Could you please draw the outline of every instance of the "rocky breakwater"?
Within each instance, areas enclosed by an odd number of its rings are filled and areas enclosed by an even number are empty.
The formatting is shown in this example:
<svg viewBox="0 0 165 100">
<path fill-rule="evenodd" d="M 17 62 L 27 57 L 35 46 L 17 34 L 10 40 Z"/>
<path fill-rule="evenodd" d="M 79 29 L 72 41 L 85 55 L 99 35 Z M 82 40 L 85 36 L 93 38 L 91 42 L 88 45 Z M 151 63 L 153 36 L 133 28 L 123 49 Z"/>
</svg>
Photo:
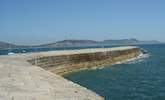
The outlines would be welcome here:
<svg viewBox="0 0 165 100">
<path fill-rule="evenodd" d="M 141 54 L 141 49 L 137 47 L 131 46 L 127 46 L 125 47 L 104 48 L 90 49 L 74 50 L 64 51 L 50 52 L 54 55 L 47 54 L 49 55 L 40 55 L 40 57 L 38 57 L 28 60 L 31 64 L 39 66 L 46 70 L 50 71 L 56 74 L 61 75 L 67 74 L 71 72 L 83 69 L 95 67 L 101 67 L 109 65 L 111 65 L 117 62 L 122 61 L 136 57 Z"/>
</svg>

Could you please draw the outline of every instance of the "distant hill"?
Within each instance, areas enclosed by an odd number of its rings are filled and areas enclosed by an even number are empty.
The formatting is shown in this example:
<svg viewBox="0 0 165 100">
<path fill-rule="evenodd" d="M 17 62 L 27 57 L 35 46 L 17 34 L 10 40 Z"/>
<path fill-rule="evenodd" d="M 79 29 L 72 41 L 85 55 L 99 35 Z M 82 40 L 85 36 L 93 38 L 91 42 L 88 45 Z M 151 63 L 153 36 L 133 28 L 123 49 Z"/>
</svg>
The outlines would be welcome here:
<svg viewBox="0 0 165 100">
<path fill-rule="evenodd" d="M 97 41 L 89 40 L 64 40 L 62 41 L 56 42 L 56 45 L 59 46 L 89 46 L 94 45 L 98 43 Z"/>
<path fill-rule="evenodd" d="M 146 44 L 157 44 L 161 42 L 156 41 L 152 40 L 154 41 L 142 41 L 135 39 L 121 39 L 119 40 L 107 40 L 101 41 L 85 40 L 67 40 L 59 41 L 55 43 L 40 45 L 37 47 L 72 47 L 87 46 L 95 46 L 104 45 L 108 46 L 115 45 L 131 45 Z"/>
<path fill-rule="evenodd" d="M 103 44 L 112 45 L 130 45 L 143 44 L 156 44 L 161 42 L 158 41 L 154 41 L 156 40 L 151 41 L 153 40 L 149 41 L 142 41 L 135 39 L 121 39 L 119 40 L 105 40 L 101 43 Z"/>
<path fill-rule="evenodd" d="M 45 44 L 33 46 L 24 46 L 12 44 L 10 43 L 0 42 L 0 49 L 15 48 L 23 48 L 27 47 L 25 48 L 31 47 L 46 48 L 51 48 L 66 47 L 74 47 L 78 46 L 76 47 L 85 46 L 92 46 L 107 45 L 109 46 L 114 45 L 131 45 L 146 44 L 157 44 L 161 42 L 157 41 L 154 41 L 156 40 L 150 41 L 142 41 L 135 39 L 122 39 L 118 40 L 107 40 L 101 41 L 85 40 L 66 40 L 55 42 L 56 43 Z"/>
<path fill-rule="evenodd" d="M 140 41 L 136 39 L 123 39 L 119 40 L 105 40 L 101 43 L 105 44 L 118 45 L 125 45 L 136 44 L 140 43 Z"/>
<path fill-rule="evenodd" d="M 16 45 L 11 43 L 3 42 L 0 41 L 0 49 L 4 49 L 13 48 L 17 48 L 30 47 L 28 46 Z"/>
<path fill-rule="evenodd" d="M 13 48 L 18 47 L 16 45 L 9 43 L 4 42 L 0 42 L 0 49 L 11 48 Z"/>
<path fill-rule="evenodd" d="M 39 47 L 68 47 L 81 46 L 90 46 L 95 45 L 99 42 L 91 40 L 90 40 L 62 40 L 64 41 L 59 41 L 55 43 L 46 44 L 42 45 L 37 46 Z"/>
</svg>

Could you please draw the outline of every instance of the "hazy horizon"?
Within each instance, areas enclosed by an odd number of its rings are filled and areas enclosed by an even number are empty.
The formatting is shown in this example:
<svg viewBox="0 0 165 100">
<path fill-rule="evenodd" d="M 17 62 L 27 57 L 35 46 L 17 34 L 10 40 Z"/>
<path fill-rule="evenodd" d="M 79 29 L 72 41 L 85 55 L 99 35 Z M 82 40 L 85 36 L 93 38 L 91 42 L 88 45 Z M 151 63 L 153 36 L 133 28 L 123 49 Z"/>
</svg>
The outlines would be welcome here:
<svg viewBox="0 0 165 100">
<path fill-rule="evenodd" d="M 135 38 L 123 38 L 119 39 L 109 39 L 99 40 L 85 39 L 65 39 L 56 41 L 43 43 L 37 44 L 26 44 L 18 43 L 14 43 L 6 41 L 0 41 L 1 42 L 9 43 L 13 44 L 18 45 L 31 46 L 42 45 L 48 44 L 55 43 L 66 40 L 89 40 L 99 42 L 103 42 L 105 40 L 118 40 L 131 39 L 137 39 Z M 136 40 L 143 41 L 156 41 L 161 43 L 165 43 L 165 42 L 160 41 L 156 40 L 142 40 L 138 39 Z"/>
<path fill-rule="evenodd" d="M 66 39 L 78 39 L 97 40 L 99 41 L 109 39 L 124 39 L 135 38 L 141 40 L 157 40 L 161 42 L 165 42 L 165 19 L 164 21 L 165 15 L 165 0 L 100 0 L 45 0 L 1 0 L 0 3 L 0 35 L 0 41 L 8 42 L 18 44 L 30 45 L 43 44 L 50 43 Z"/>
</svg>

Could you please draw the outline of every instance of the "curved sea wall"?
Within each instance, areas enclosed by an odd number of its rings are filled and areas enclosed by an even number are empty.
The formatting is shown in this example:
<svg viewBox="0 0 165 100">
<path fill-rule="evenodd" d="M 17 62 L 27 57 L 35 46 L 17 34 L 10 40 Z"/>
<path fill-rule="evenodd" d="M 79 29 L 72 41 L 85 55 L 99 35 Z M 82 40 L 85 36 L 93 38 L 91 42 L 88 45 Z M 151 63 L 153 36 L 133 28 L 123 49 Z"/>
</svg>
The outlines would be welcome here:
<svg viewBox="0 0 165 100">
<path fill-rule="evenodd" d="M 139 48 L 135 47 L 127 47 L 124 49 L 119 49 L 121 48 L 115 49 L 111 49 L 113 50 L 107 49 L 105 47 L 105 50 L 101 49 L 96 49 L 96 52 L 95 49 L 91 49 L 91 51 L 87 52 L 80 52 L 79 50 L 75 50 L 74 53 L 70 53 L 58 55 L 48 56 L 43 56 L 35 58 L 28 60 L 31 64 L 39 66 L 46 70 L 50 71 L 56 74 L 61 75 L 67 74 L 74 71 L 88 68 L 97 67 L 101 67 L 114 64 L 114 63 L 128 59 L 130 59 L 138 56 L 139 54 L 140 56 L 141 51 Z M 91 52 L 92 51 L 94 52 Z"/>
<path fill-rule="evenodd" d="M 141 50 L 137 47 L 129 46 L 125 47 L 105 48 L 75 50 L 53 51 L 33 53 L 8 55 L 4 56 L 0 56 L 0 99 L 5 100 L 104 100 L 104 98 L 90 90 L 77 84 L 66 79 L 60 76 L 71 72 L 74 71 L 86 68 L 99 67 L 100 67 L 113 64 L 117 62 L 136 57 L 141 54 Z"/>
</svg>

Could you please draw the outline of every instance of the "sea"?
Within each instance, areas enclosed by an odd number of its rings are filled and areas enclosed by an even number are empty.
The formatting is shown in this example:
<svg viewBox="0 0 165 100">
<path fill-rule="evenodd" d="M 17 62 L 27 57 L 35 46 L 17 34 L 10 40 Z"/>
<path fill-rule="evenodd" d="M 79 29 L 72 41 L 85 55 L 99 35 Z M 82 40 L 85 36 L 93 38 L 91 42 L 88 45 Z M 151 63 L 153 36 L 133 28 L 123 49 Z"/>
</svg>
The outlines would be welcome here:
<svg viewBox="0 0 165 100">
<path fill-rule="evenodd" d="M 124 62 L 120 62 L 114 65 L 110 66 L 105 66 L 104 65 L 102 69 L 89 69 L 71 73 L 67 75 L 65 75 L 65 78 L 81 85 L 93 91 L 102 96 L 107 100 L 165 100 L 165 44 L 158 44 L 154 45 L 140 45 L 139 47 L 144 49 L 148 51 L 148 54 L 146 54 L 136 59 Z"/>
<path fill-rule="evenodd" d="M 101 68 L 89 69 L 78 71 L 68 74 L 64 76 L 65 78 L 81 85 L 93 91 L 101 96 L 102 96 L 107 100 L 165 100 L 165 44 L 156 44 L 152 45 L 139 45 L 137 46 L 148 51 L 148 53 L 141 56 L 135 59 L 128 60 L 124 62 L 118 62 L 118 63 L 111 66 L 102 66 Z M 0 50 L 0 55 L 6 55 L 10 52 L 15 53 L 23 53 L 40 52 L 44 51 L 61 50 L 66 50 L 92 48 L 101 48 L 99 47 L 74 47 L 70 48 L 32 48 L 12 49 Z"/>
</svg>

